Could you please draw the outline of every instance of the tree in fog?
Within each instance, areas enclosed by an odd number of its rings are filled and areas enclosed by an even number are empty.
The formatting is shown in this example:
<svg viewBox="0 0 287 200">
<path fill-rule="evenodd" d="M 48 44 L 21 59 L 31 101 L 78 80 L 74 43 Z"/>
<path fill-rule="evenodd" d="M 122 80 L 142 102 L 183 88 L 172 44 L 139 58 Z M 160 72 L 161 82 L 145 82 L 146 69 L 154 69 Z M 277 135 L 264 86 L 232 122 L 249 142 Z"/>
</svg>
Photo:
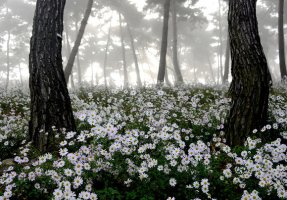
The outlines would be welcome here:
<svg viewBox="0 0 287 200">
<path fill-rule="evenodd" d="M 256 6 L 257 0 L 229 0 L 229 11 L 228 18 L 232 65 L 232 75 L 233 79 L 230 88 L 230 92 L 232 100 L 231 109 L 227 121 L 226 131 L 227 143 L 233 146 L 243 144 L 249 134 L 255 129 L 260 129 L 267 123 L 267 114 L 269 90 L 271 79 L 267 63 L 260 40 L 258 29 L 256 13 Z"/>
<path fill-rule="evenodd" d="M 285 48 L 284 31 L 284 0 L 277 0 L 279 1 L 278 10 L 278 38 L 279 56 L 279 63 L 280 67 L 281 77 L 282 80 L 286 79 L 287 75 L 285 57 Z"/>
<path fill-rule="evenodd" d="M 77 37 L 70 55 L 65 69 L 65 78 L 68 83 L 69 79 L 69 78 L 71 74 L 75 59 L 78 52 L 79 47 L 81 43 L 81 41 L 83 37 L 88 20 L 92 10 L 93 4 L 93 0 L 88 0 L 87 7 L 82 21 L 81 24 L 79 31 L 77 35 Z"/>
<path fill-rule="evenodd" d="M 53 126 L 58 129 L 65 128 L 69 131 L 74 131 L 76 127 L 75 126 L 71 105 L 63 70 L 61 53 L 62 47 L 63 15 L 65 4 L 65 0 L 38 0 L 37 2 L 33 25 L 33 29 L 30 47 L 29 66 L 30 78 L 31 112 L 31 116 L 29 124 L 29 133 L 34 145 L 42 152 L 52 150 L 55 143 L 55 136 L 52 128 Z"/>
<path fill-rule="evenodd" d="M 164 9 L 163 14 L 164 18 L 163 19 L 163 23 L 162 36 L 161 43 L 160 58 L 158 74 L 157 83 L 163 83 L 164 81 L 165 74 L 166 68 L 166 59 L 168 40 L 168 30 L 169 14 L 170 10 L 171 0 L 165 0 L 165 1 L 163 5 Z"/>
<path fill-rule="evenodd" d="M 178 33 L 177 16 L 177 2 L 176 0 L 172 0 L 171 4 L 172 12 L 172 19 L 173 37 L 173 44 L 172 48 L 173 52 L 173 64 L 175 72 L 176 79 L 176 83 L 183 83 L 183 79 L 178 59 Z"/>
</svg>

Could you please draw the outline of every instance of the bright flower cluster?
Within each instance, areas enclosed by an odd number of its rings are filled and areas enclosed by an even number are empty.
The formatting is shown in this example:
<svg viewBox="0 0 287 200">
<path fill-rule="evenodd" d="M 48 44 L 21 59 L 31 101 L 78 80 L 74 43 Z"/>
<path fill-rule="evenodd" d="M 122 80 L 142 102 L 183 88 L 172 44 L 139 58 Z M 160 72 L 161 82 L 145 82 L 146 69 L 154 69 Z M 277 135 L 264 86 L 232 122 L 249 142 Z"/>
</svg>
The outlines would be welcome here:
<svg viewBox="0 0 287 200">
<path fill-rule="evenodd" d="M 76 120 L 78 127 L 78 132 L 55 131 L 59 144 L 58 151 L 38 156 L 30 143 L 21 146 L 18 153 L 13 156 L 13 164 L 6 165 L 3 157 L 3 162 L 0 171 L 0 199 L 18 198 L 19 199 L 44 197 L 50 199 L 110 199 L 114 198 L 131 199 L 139 199 L 143 197 L 151 199 L 260 199 L 266 196 L 283 199 L 287 199 L 287 148 L 286 143 L 287 107 L 282 105 L 287 102 L 285 93 L 270 96 L 270 112 L 273 123 L 264 127 L 260 130 L 254 130 L 254 135 L 247 139 L 245 146 L 233 149 L 225 144 L 224 133 L 224 121 L 227 115 L 230 100 L 224 97 L 225 89 L 197 88 L 189 86 L 180 87 L 170 88 L 113 89 L 109 90 L 96 88 L 71 95 Z M 3 141 L 11 141 L 8 136 L 21 130 L 23 135 L 27 134 L 27 124 L 26 108 L 21 111 L 19 107 L 23 107 L 29 103 L 25 99 L 26 103 L 10 106 L 10 112 L 0 109 L 1 120 L 6 120 L 4 124 L 10 119 L 10 128 L 4 128 Z M 274 139 L 272 135 L 277 134 Z"/>
</svg>

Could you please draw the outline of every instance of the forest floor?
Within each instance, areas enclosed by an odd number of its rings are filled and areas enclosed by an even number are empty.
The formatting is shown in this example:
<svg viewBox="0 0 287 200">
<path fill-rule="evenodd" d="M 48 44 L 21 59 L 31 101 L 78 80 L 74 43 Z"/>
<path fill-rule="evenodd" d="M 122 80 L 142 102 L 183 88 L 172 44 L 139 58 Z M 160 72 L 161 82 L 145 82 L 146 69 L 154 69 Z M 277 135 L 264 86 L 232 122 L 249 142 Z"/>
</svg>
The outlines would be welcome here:
<svg viewBox="0 0 287 200">
<path fill-rule="evenodd" d="M 77 126 L 77 133 L 55 130 L 55 134 L 58 141 L 59 147 L 57 151 L 42 155 L 27 141 L 29 114 L 29 94 L 18 90 L 14 90 L 7 93 L 0 93 L 0 157 L 0 199 L 141 199 L 145 200 L 160 199 L 287 199 L 287 148 L 286 144 L 287 134 L 287 90 L 280 86 L 273 88 L 270 96 L 269 107 L 269 123 L 260 130 L 254 130 L 252 135 L 247 140 L 245 145 L 231 148 L 225 144 L 224 133 L 224 125 L 230 105 L 226 87 L 188 86 L 159 88 L 151 87 L 120 89 L 105 89 L 101 87 L 96 87 L 74 91 L 70 94 Z"/>
</svg>

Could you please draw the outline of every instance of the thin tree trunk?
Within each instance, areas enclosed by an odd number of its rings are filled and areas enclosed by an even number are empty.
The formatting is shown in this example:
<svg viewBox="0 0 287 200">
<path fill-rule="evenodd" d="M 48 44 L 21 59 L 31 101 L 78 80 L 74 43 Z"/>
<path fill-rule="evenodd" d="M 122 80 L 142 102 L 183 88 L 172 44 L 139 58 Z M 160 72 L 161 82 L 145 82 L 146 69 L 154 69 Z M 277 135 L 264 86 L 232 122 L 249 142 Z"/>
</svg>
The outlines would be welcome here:
<svg viewBox="0 0 287 200">
<path fill-rule="evenodd" d="M 286 64 L 285 59 L 285 48 L 284 31 L 284 0 L 279 0 L 278 15 L 278 33 L 279 51 L 279 62 L 281 75 L 281 79 L 284 80 L 287 78 Z"/>
<path fill-rule="evenodd" d="M 223 84 L 228 83 L 229 70 L 230 66 L 230 45 L 229 36 L 227 36 L 226 48 L 225 57 L 225 68 L 224 72 L 223 81 L 222 79 Z"/>
<path fill-rule="evenodd" d="M 7 43 L 6 59 L 7 67 L 7 71 L 6 75 L 7 73 L 5 88 L 6 92 L 8 90 L 10 77 L 10 54 L 9 56 L 10 52 L 10 36 L 11 38 L 10 30 L 7 31 L 8 36 Z"/>
<path fill-rule="evenodd" d="M 158 74 L 157 83 L 160 84 L 164 82 L 165 73 L 166 69 L 166 56 L 167 52 L 168 36 L 168 27 L 169 15 L 171 0 L 165 0 L 164 7 L 164 19 L 163 23 L 162 40 L 161 45 L 160 58 L 159 69 Z"/>
<path fill-rule="evenodd" d="M 135 65 L 135 68 L 137 76 L 137 85 L 138 87 L 142 87 L 142 85 L 140 73 L 139 67 L 138 60 L 135 48 L 133 35 L 132 34 L 129 24 L 127 24 L 127 27 L 130 39 L 132 51 Z"/>
<path fill-rule="evenodd" d="M 222 60 L 223 54 L 223 49 L 222 47 L 223 43 L 222 34 L 223 36 L 222 31 L 222 21 L 221 6 L 222 8 L 221 4 L 221 0 L 218 0 L 218 6 L 219 4 L 218 13 L 219 17 L 218 21 L 219 25 L 219 72 L 221 73 L 219 73 L 221 81 L 222 81 L 223 75 L 223 64 Z M 219 81 L 220 83 L 220 80 Z"/>
<path fill-rule="evenodd" d="M 210 69 L 210 73 L 213 81 L 215 84 L 216 82 L 214 74 L 212 67 L 211 60 L 210 62 L 210 57 L 209 56 L 207 57 L 208 61 L 208 65 Z"/>
<path fill-rule="evenodd" d="M 64 27 L 66 35 L 66 40 L 67 54 L 67 58 L 70 56 L 71 52 L 71 48 L 69 40 L 69 31 L 67 26 Z M 74 78 L 73 71 L 72 73 L 73 69 L 71 72 L 71 86 L 74 90 L 75 89 Z"/>
<path fill-rule="evenodd" d="M 29 81 L 31 100 L 31 116 L 29 124 L 29 130 L 30 138 L 37 149 L 38 148 L 41 152 L 52 151 L 57 146 L 55 138 L 55 131 L 53 131 L 53 126 L 59 130 L 64 128 L 68 131 L 75 131 L 76 127 L 75 124 L 69 95 L 63 69 L 62 60 L 62 44 L 63 22 L 63 15 L 65 4 L 65 0 L 47 0 L 43 1 L 37 1 L 33 25 L 33 29 L 30 48 L 29 65 L 30 80 Z"/>
<path fill-rule="evenodd" d="M 80 29 L 77 36 L 76 40 L 70 55 L 67 65 L 65 69 L 65 77 L 67 81 L 68 82 L 70 74 L 71 74 L 75 59 L 76 56 L 78 52 L 81 41 L 83 37 L 88 20 L 93 6 L 93 0 L 89 0 L 87 6 L 84 16 L 84 17 L 81 23 Z M 81 73 L 79 70 L 79 81 L 81 84 Z M 80 69 L 80 66 L 78 66 L 78 69 Z M 76 25 L 77 27 L 77 22 Z"/>
<path fill-rule="evenodd" d="M 108 52 L 110 44 L 111 36 L 111 20 L 113 19 L 110 19 L 110 23 L 108 35 L 106 46 L 105 52 L 104 63 L 103 69 L 104 73 L 104 82 L 106 88 L 107 86 L 107 64 Z"/>
<path fill-rule="evenodd" d="M 179 64 L 178 59 L 178 39 L 177 22 L 177 17 L 176 4 L 175 0 L 172 0 L 172 16 L 173 34 L 173 63 L 175 71 L 176 80 L 176 84 L 180 84 L 183 83 L 183 79 Z"/>
<path fill-rule="evenodd" d="M 243 145 L 249 134 L 251 134 L 254 129 L 260 130 L 267 122 L 267 114 L 269 90 L 271 79 L 267 63 L 260 40 L 256 15 L 256 0 L 229 0 L 229 12 L 228 16 L 229 34 L 231 51 L 232 65 L 232 76 L 233 78 L 230 89 L 231 101 L 231 109 L 227 121 L 226 131 L 227 143 L 232 146 Z"/>
<path fill-rule="evenodd" d="M 21 68 L 21 65 L 19 63 L 18 67 L 19 71 L 20 81 L 21 86 L 23 86 L 23 80 Z"/>
<path fill-rule="evenodd" d="M 169 79 L 168 72 L 168 70 L 166 70 L 165 75 L 165 81 L 167 85 L 167 86 L 171 87 L 172 84 L 171 83 Z"/>
<path fill-rule="evenodd" d="M 127 68 L 126 59 L 125 45 L 124 42 L 124 35 L 122 25 L 122 20 L 121 15 L 119 12 L 119 16 L 120 30 L 121 40 L 122 54 L 124 75 L 124 88 L 127 88 L 129 83 Z"/>
</svg>

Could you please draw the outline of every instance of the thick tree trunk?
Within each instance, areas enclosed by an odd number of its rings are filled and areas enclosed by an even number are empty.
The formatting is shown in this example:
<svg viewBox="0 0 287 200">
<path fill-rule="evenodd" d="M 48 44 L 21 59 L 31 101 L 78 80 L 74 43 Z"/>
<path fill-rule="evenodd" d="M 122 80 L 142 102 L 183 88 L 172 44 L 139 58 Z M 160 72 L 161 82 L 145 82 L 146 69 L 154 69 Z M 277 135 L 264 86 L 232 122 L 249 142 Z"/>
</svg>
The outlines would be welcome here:
<svg viewBox="0 0 287 200">
<path fill-rule="evenodd" d="M 63 15 L 65 4 L 65 0 L 47 0 L 43 1 L 39 0 L 36 5 L 36 9 L 34 18 L 33 29 L 30 47 L 29 66 L 30 78 L 29 82 L 31 99 L 31 116 L 29 124 L 29 128 L 30 138 L 35 146 L 42 152 L 54 150 L 53 149 L 55 145 L 55 134 L 52 128 L 53 126 L 58 129 L 64 128 L 68 131 L 75 131 L 76 128 L 73 116 L 69 94 L 68 92 L 62 65 L 62 56 L 61 52 L 62 48 L 63 19 Z"/>
<path fill-rule="evenodd" d="M 121 45 L 122 49 L 122 59 L 123 63 L 124 77 L 124 88 L 127 88 L 129 84 L 129 80 L 127 68 L 126 59 L 125 45 L 124 42 L 124 35 L 123 31 L 122 22 L 121 14 L 119 12 L 119 16 L 120 30 Z"/>
<path fill-rule="evenodd" d="M 6 49 L 7 47 L 6 54 L 6 64 L 7 64 L 6 68 L 7 66 L 6 71 L 7 69 L 6 76 L 7 74 L 6 78 L 5 91 L 7 91 L 9 86 L 10 76 L 10 40 L 11 34 L 9 29 L 7 32 L 8 37 L 7 40 L 7 44 Z"/>
<path fill-rule="evenodd" d="M 65 77 L 67 82 L 68 82 L 70 74 L 71 74 L 75 59 L 76 56 L 78 52 L 79 47 L 81 43 L 81 41 L 83 37 L 88 20 L 93 6 L 93 0 L 89 0 L 87 6 L 84 16 L 84 17 L 81 23 L 80 29 L 77 36 L 76 40 L 70 55 L 67 65 L 65 69 Z M 81 78 L 78 79 L 81 84 Z M 80 77 L 81 74 L 79 74 L 79 77 Z M 80 68 L 79 65 L 78 67 Z"/>
<path fill-rule="evenodd" d="M 135 48 L 134 42 L 134 38 L 131 31 L 129 24 L 127 24 L 128 33 L 130 38 L 131 46 L 132 51 L 135 65 L 135 68 L 137 76 L 137 85 L 138 87 L 142 87 L 142 85 L 140 73 L 139 67 L 138 60 Z"/>
<path fill-rule="evenodd" d="M 157 83 L 160 84 L 164 82 L 165 73 L 166 69 L 166 56 L 167 52 L 168 36 L 168 27 L 169 15 L 171 0 L 165 0 L 164 7 L 164 19 L 163 23 L 162 40 L 161 45 L 160 58 L 159 69 L 158 74 Z"/>
<path fill-rule="evenodd" d="M 227 36 L 226 48 L 225 57 L 225 68 L 222 82 L 224 83 L 222 84 L 228 83 L 229 70 L 230 64 L 230 43 L 229 36 Z"/>
<path fill-rule="evenodd" d="M 106 46 L 105 52 L 104 63 L 103 69 L 104 73 L 104 82 L 106 88 L 107 86 L 107 64 L 108 52 L 110 44 L 111 38 L 111 20 L 113 19 L 110 19 L 110 23 L 108 35 Z"/>
<path fill-rule="evenodd" d="M 172 0 L 172 16 L 173 34 L 173 49 L 172 47 L 173 53 L 173 63 L 175 72 L 176 80 L 176 84 L 180 84 L 183 83 L 183 79 L 179 64 L 178 59 L 178 39 L 177 22 L 177 17 L 176 4 L 175 0 Z"/>
<path fill-rule="evenodd" d="M 250 133 L 255 129 L 260 129 L 267 123 L 267 116 L 269 89 L 271 82 L 271 78 L 266 60 L 260 40 L 256 15 L 256 0 L 229 0 L 229 11 L 228 18 L 232 65 L 232 74 L 233 78 L 230 90 L 232 100 L 231 109 L 227 120 L 226 135 L 228 144 L 232 146 L 238 145 L 242 145 Z"/>
<path fill-rule="evenodd" d="M 279 51 L 279 63 L 280 67 L 281 77 L 282 80 L 286 80 L 287 76 L 286 66 L 285 57 L 285 47 L 284 30 L 284 0 L 279 0 L 278 13 L 278 33 Z"/>
</svg>

